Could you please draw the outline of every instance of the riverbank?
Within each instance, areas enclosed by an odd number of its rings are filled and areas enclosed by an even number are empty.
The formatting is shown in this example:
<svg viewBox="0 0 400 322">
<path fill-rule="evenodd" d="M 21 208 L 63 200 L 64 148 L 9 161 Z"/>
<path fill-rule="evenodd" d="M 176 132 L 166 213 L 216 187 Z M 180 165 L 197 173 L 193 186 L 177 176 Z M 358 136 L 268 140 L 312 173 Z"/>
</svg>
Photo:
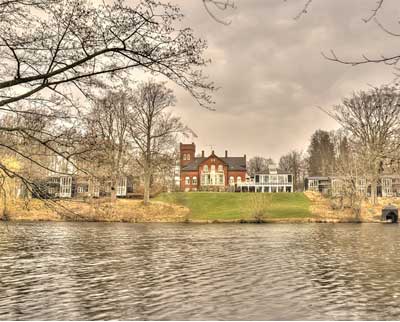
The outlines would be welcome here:
<svg viewBox="0 0 400 322">
<path fill-rule="evenodd" d="M 148 206 L 144 206 L 140 200 L 124 199 L 119 199 L 113 204 L 107 199 L 95 199 L 90 201 L 78 200 L 43 201 L 35 199 L 27 200 L 17 200 L 9 204 L 4 220 L 55 221 L 88 221 L 111 222 L 179 222 L 202 223 L 343 223 L 366 222 L 379 222 L 381 205 L 373 206 L 365 205 L 360 216 L 356 217 L 349 209 L 336 210 L 332 209 L 332 200 L 314 192 L 265 194 L 259 193 L 221 193 L 203 192 L 189 193 L 178 192 L 174 193 L 164 193 L 154 198 Z M 389 203 L 388 199 L 380 202 Z"/>
<path fill-rule="evenodd" d="M 2 220 L 21 221 L 74 221 L 105 222 L 184 222 L 187 218 L 189 211 L 187 208 L 178 205 L 170 204 L 158 201 L 152 201 L 149 206 L 144 206 L 141 200 L 119 199 L 113 203 L 106 199 L 95 199 L 89 202 L 81 200 L 73 200 L 43 201 L 34 199 L 25 202 L 20 200 L 16 201 L 8 208 L 6 217 Z"/>
</svg>

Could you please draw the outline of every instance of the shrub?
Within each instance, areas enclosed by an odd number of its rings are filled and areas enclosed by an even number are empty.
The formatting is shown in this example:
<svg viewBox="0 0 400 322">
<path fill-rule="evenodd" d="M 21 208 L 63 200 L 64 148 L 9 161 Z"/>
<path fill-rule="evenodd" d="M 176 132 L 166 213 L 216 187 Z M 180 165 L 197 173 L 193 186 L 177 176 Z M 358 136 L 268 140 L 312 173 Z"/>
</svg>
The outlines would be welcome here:
<svg viewBox="0 0 400 322">
<path fill-rule="evenodd" d="M 260 223 L 264 221 L 266 217 L 272 201 L 272 195 L 269 193 L 253 193 L 251 196 L 250 210 L 253 218 L 256 222 Z"/>
</svg>

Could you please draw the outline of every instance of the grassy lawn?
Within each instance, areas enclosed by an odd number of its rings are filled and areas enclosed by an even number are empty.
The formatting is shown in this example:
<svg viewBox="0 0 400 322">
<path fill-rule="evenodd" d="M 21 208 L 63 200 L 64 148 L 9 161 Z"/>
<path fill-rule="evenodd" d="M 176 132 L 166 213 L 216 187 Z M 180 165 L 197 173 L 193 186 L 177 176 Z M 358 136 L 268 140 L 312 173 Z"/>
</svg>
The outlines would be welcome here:
<svg viewBox="0 0 400 322">
<path fill-rule="evenodd" d="M 303 193 L 225 193 L 199 192 L 177 192 L 175 193 L 164 193 L 158 196 L 155 200 L 181 205 L 188 207 L 191 211 L 188 219 L 195 220 L 218 220 L 253 219 L 256 212 L 260 210 L 264 213 L 264 219 L 302 218 L 313 217 L 309 209 L 310 201 Z"/>
</svg>

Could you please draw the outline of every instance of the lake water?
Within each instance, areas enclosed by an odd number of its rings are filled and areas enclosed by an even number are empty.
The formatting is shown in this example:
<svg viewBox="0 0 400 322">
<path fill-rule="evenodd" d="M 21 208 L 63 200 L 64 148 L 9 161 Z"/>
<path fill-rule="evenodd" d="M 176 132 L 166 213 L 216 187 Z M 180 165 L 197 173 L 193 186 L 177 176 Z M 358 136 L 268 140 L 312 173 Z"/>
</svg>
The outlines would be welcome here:
<svg viewBox="0 0 400 322">
<path fill-rule="evenodd" d="M 400 227 L 396 225 L 372 224 L 303 224 L 227 225 L 80 223 L 20 223 L 0 224 L 0 320 L 40 319 L 87 320 L 100 319 L 209 320 L 330 319 L 374 319 L 400 319 Z"/>
</svg>

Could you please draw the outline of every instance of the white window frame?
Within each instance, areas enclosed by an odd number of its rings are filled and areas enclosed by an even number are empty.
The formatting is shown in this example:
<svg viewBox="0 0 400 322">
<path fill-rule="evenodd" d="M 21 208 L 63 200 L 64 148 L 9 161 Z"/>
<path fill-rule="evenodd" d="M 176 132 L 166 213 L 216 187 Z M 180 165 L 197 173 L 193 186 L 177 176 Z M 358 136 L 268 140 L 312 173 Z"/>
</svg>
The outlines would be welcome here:
<svg viewBox="0 0 400 322">
<path fill-rule="evenodd" d="M 59 196 L 68 198 L 72 197 L 72 177 L 70 176 L 62 176 L 60 179 L 60 189 Z"/>
<path fill-rule="evenodd" d="M 126 196 L 127 192 L 127 177 L 123 177 L 119 179 L 117 183 L 117 187 L 116 196 Z"/>
</svg>

